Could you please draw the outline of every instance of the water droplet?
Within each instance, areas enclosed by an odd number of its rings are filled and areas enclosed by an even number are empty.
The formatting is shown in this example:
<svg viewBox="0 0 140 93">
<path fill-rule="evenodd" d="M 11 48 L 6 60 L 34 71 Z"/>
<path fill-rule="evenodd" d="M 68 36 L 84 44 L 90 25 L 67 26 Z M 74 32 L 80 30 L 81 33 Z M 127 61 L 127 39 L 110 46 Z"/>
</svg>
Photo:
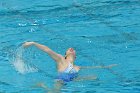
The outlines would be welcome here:
<svg viewBox="0 0 140 93">
<path fill-rule="evenodd" d="M 93 41 L 89 40 L 86 42 L 90 43 Z"/>
<path fill-rule="evenodd" d="M 26 26 L 26 24 L 20 23 L 17 25 L 22 26 Z"/>
<path fill-rule="evenodd" d="M 31 28 L 32 29 L 28 32 L 35 32 L 35 29 Z"/>
<path fill-rule="evenodd" d="M 39 24 L 36 23 L 31 24 L 35 26 Z"/>
</svg>

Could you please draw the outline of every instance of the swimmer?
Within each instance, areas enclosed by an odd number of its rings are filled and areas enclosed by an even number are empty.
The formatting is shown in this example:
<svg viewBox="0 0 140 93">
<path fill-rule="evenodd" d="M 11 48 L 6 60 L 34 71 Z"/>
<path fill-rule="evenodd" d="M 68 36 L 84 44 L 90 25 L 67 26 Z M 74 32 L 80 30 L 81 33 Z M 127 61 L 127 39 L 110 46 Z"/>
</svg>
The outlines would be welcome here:
<svg viewBox="0 0 140 93">
<path fill-rule="evenodd" d="M 57 90 L 61 89 L 61 88 L 63 84 L 64 83 L 75 80 L 75 81 L 88 80 L 94 80 L 98 77 L 94 76 L 92 76 L 78 77 L 78 72 L 82 69 L 88 69 L 103 68 L 111 68 L 117 65 L 118 64 L 114 64 L 107 66 L 84 66 L 86 67 L 82 66 L 78 66 L 74 64 L 74 62 L 76 58 L 76 51 L 72 48 L 68 48 L 65 54 L 65 56 L 62 56 L 62 55 L 55 52 L 53 50 L 46 46 L 35 42 L 25 42 L 23 45 L 25 48 L 30 46 L 34 46 L 40 49 L 48 54 L 56 63 L 58 74 L 58 76 L 56 78 L 55 90 Z M 40 83 L 40 84 L 37 85 L 40 86 L 43 88 L 48 89 L 44 84 Z"/>
</svg>

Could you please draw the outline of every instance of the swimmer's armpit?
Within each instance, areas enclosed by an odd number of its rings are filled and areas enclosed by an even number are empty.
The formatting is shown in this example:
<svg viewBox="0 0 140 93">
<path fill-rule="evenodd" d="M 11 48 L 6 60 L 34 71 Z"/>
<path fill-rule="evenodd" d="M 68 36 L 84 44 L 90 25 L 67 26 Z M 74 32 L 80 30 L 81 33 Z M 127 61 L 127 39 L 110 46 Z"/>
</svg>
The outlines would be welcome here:
<svg viewBox="0 0 140 93">
<path fill-rule="evenodd" d="M 103 66 L 82 66 L 79 68 L 84 69 L 91 69 L 104 68 L 111 68 L 118 65 L 119 64 L 111 64 L 113 65 Z"/>
</svg>

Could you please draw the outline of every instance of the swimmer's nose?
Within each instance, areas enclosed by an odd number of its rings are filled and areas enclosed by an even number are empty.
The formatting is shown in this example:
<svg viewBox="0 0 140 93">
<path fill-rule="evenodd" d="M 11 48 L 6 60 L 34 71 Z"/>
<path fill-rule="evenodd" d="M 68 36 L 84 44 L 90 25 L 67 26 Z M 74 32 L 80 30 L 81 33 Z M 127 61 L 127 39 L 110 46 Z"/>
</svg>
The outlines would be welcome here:
<svg viewBox="0 0 140 93">
<path fill-rule="evenodd" d="M 72 53 L 74 49 L 72 48 L 70 48 L 70 50 Z"/>
</svg>

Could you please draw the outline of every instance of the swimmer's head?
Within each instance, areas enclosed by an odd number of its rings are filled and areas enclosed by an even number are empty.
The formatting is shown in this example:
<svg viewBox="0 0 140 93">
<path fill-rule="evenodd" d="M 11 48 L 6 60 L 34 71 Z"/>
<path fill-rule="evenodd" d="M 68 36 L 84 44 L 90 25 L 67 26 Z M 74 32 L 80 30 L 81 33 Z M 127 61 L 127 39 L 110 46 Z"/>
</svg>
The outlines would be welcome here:
<svg viewBox="0 0 140 93">
<path fill-rule="evenodd" d="M 72 57 L 74 60 L 76 57 L 76 53 L 74 49 L 72 48 L 68 48 L 67 52 L 66 50 L 65 58 L 70 57 Z"/>
</svg>

